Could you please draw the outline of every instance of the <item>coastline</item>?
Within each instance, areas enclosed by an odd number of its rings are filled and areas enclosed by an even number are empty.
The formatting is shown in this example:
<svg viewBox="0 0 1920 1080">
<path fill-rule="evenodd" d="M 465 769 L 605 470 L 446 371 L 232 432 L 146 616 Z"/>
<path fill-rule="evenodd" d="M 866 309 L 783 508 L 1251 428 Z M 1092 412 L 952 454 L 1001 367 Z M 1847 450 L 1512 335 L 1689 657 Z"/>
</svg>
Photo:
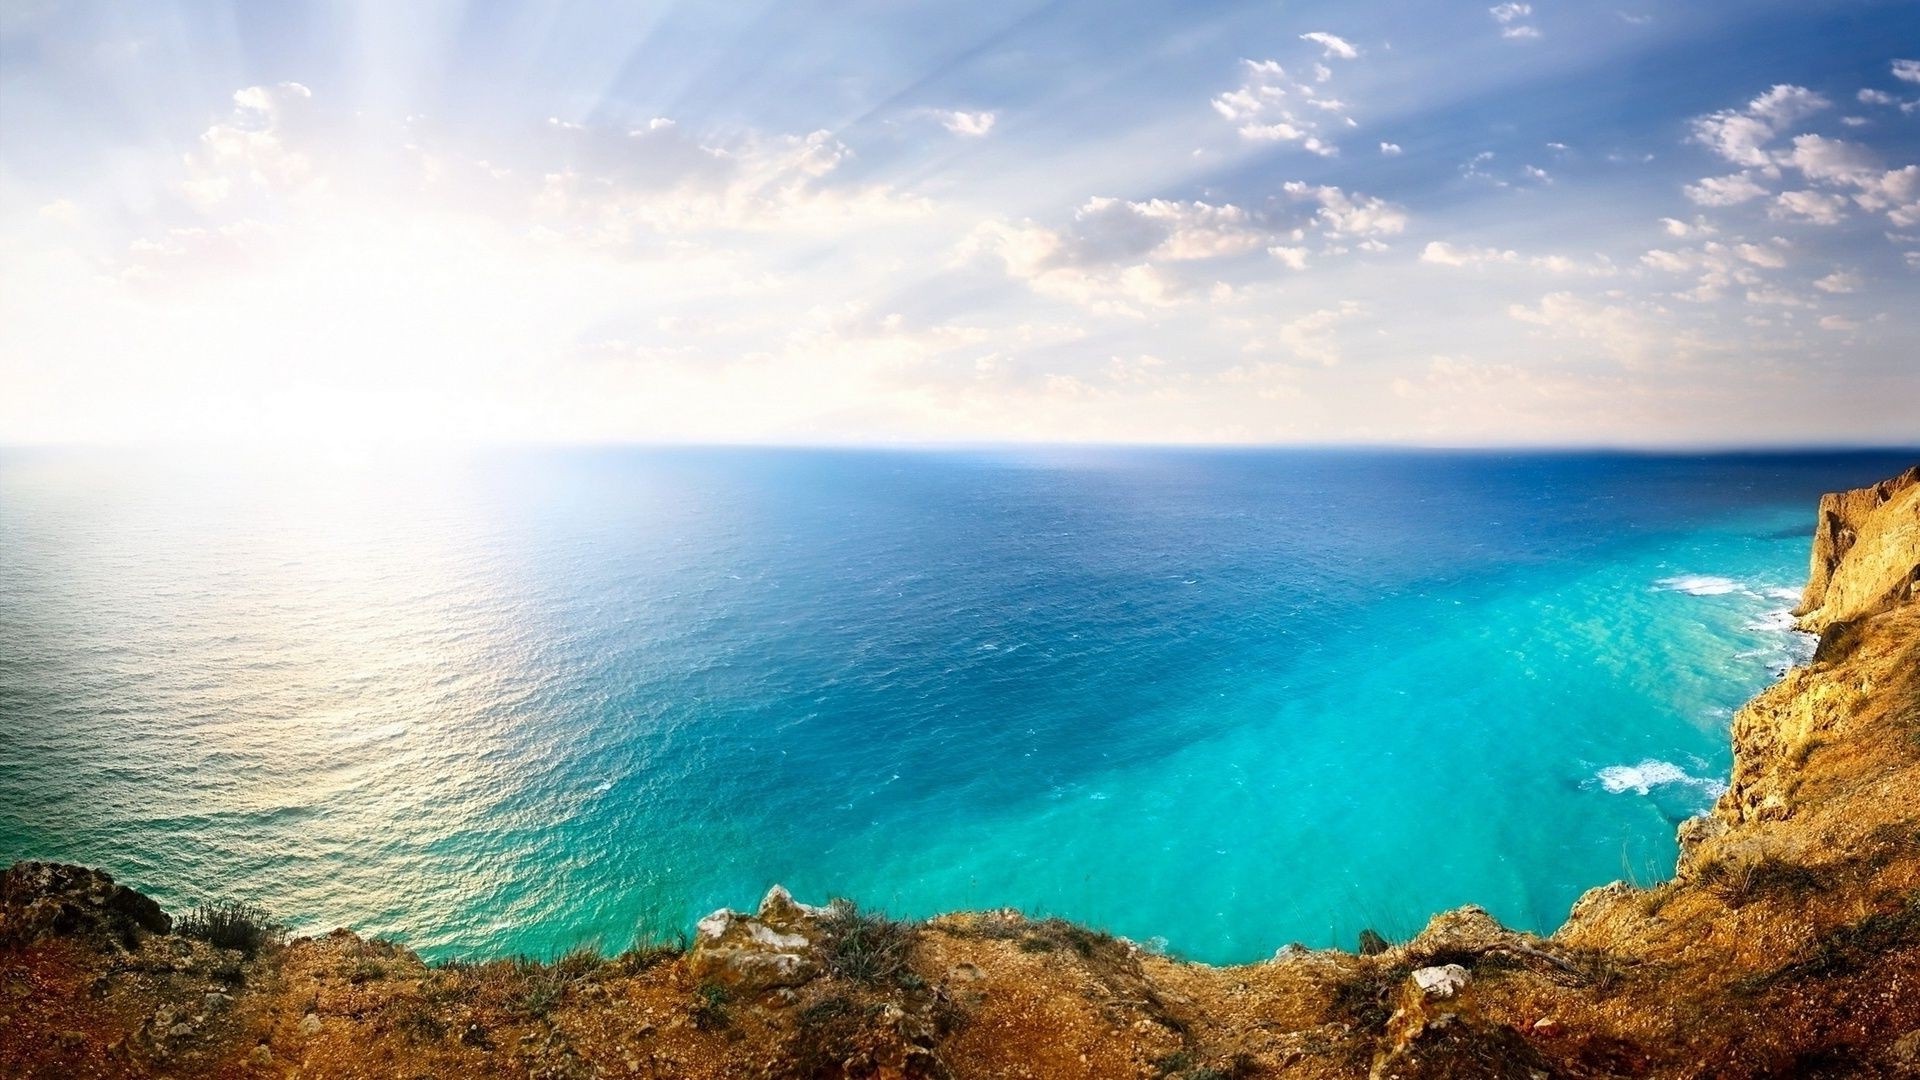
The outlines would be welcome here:
<svg viewBox="0 0 1920 1080">
<path fill-rule="evenodd" d="M 641 949 L 610 960 L 570 957 L 548 964 L 426 965 L 406 949 L 341 931 L 239 953 L 175 933 L 154 904 L 92 872 L 24 864 L 8 871 L 0 903 L 0 976 L 27 1005 L 0 1021 L 0 1065 L 22 1075 L 300 1075 L 983 1076 L 1632 1076 L 1895 1075 L 1920 1065 L 1920 612 L 1920 466 L 1880 485 L 1822 498 L 1798 625 L 1819 635 L 1813 657 L 1735 712 L 1732 777 L 1711 813 L 1682 824 L 1676 877 L 1649 889 L 1618 881 L 1586 892 L 1551 936 L 1511 932 L 1475 906 L 1439 914 L 1412 940 L 1351 953 L 1288 947 L 1269 962 L 1223 968 L 1172 960 L 1067 923 L 998 912 L 951 914 L 913 925 L 796 903 L 777 889 L 755 914 L 715 912 L 688 950 Z"/>
</svg>

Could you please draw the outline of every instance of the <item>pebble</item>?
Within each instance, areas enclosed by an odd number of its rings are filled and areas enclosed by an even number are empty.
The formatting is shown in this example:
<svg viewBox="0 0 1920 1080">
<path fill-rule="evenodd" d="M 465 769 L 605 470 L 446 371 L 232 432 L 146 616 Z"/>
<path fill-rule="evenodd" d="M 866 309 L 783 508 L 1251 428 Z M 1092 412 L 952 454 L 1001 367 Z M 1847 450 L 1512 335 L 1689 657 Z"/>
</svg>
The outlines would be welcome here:
<svg viewBox="0 0 1920 1080">
<path fill-rule="evenodd" d="M 299 1031 L 302 1035 L 310 1036 L 319 1034 L 322 1030 L 323 1026 L 319 1017 L 313 1013 L 307 1013 L 300 1022 Z"/>
</svg>

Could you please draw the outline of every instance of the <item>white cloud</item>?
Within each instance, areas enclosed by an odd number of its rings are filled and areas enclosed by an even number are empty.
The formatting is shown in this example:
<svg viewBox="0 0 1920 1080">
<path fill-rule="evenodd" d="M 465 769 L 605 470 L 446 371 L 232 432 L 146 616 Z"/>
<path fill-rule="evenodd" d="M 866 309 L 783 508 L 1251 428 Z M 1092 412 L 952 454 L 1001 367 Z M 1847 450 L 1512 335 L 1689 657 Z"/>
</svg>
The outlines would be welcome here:
<svg viewBox="0 0 1920 1080">
<path fill-rule="evenodd" d="M 1398 234 L 1404 230 L 1409 218 L 1403 208 L 1379 198 L 1357 193 L 1350 194 L 1335 186 L 1313 186 L 1296 180 L 1283 185 L 1283 191 L 1297 199 L 1310 199 L 1321 204 L 1315 216 L 1332 236 L 1369 236 Z"/>
<path fill-rule="evenodd" d="M 1355 47 L 1345 40 L 1331 33 L 1320 31 L 1316 31 L 1300 35 L 1300 40 L 1322 45 L 1324 57 L 1350 60 L 1357 58 L 1359 53 Z"/>
<path fill-rule="evenodd" d="M 1853 200 L 1863 208 L 1872 211 L 1885 211 L 1894 224 L 1903 228 L 1920 225 L 1920 165 L 1909 165 L 1877 174 L 1870 173 L 1853 181 L 1860 189 Z"/>
<path fill-rule="evenodd" d="M 1857 98 L 1861 103 L 1882 106 L 1891 106 L 1899 104 L 1900 99 L 1889 93 L 1876 89 L 1864 88 L 1858 91 Z"/>
<path fill-rule="evenodd" d="M 1810 190 L 1781 192 L 1769 209 L 1769 216 L 1780 220 L 1798 220 L 1821 225 L 1832 225 L 1844 220 L 1849 201 L 1842 197 Z"/>
<path fill-rule="evenodd" d="M 1691 223 L 1673 218 L 1664 218 L 1660 219 L 1666 233 L 1671 236 L 1680 237 L 1713 235 L 1718 231 L 1702 217 L 1696 217 Z"/>
<path fill-rule="evenodd" d="M 1838 315 L 1829 315 L 1821 317 L 1818 321 L 1819 327 L 1824 330 L 1840 332 L 1850 332 L 1858 329 L 1860 325 L 1857 321 Z"/>
<path fill-rule="evenodd" d="M 979 137 L 987 135 L 994 128 L 997 118 L 996 113 L 992 111 L 974 111 L 954 110 L 940 113 L 942 124 L 949 132 L 966 137 Z"/>
<path fill-rule="evenodd" d="M 1613 264 L 1603 257 L 1587 260 L 1582 260 L 1560 255 L 1524 256 L 1512 250 L 1468 246 L 1458 247 L 1443 241 L 1432 241 L 1423 248 L 1420 259 L 1424 262 L 1453 267 L 1465 267 L 1489 264 L 1503 264 L 1521 266 L 1554 274 L 1579 274 L 1602 277 L 1610 276 L 1617 272 Z"/>
<path fill-rule="evenodd" d="M 1268 247 L 1269 254 L 1292 270 L 1305 270 L 1308 266 L 1308 250 L 1303 247 L 1294 247 L 1278 245 Z"/>
<path fill-rule="evenodd" d="M 1812 305 L 1804 298 L 1775 286 L 1762 286 L 1748 289 L 1745 295 L 1748 301 L 1755 304 L 1793 308 L 1808 307 Z"/>
<path fill-rule="evenodd" d="M 187 156 L 188 175 L 180 187 L 188 200 L 203 208 L 212 208 L 240 195 L 288 194 L 302 187 L 323 182 L 313 158 L 299 147 L 315 126 L 311 89 L 295 81 L 266 86 L 250 86 L 233 93 L 234 111 L 228 119 L 205 129 L 194 152 Z"/>
<path fill-rule="evenodd" d="M 1318 309 L 1280 324 L 1274 331 L 1271 339 L 1257 339 L 1247 344 L 1248 351 L 1260 352 L 1280 348 L 1298 358 L 1331 367 L 1341 363 L 1343 357 L 1336 334 L 1339 325 L 1361 314 L 1362 306 L 1355 301 L 1343 301 L 1337 307 Z"/>
<path fill-rule="evenodd" d="M 1537 28 L 1524 22 L 1533 15 L 1531 3 L 1519 2 L 1504 2 L 1488 9 L 1490 15 L 1501 27 L 1502 38 L 1517 40 L 1535 39 L 1541 36 Z"/>
<path fill-rule="evenodd" d="M 1798 169 L 1810 180 L 1846 183 L 1860 183 L 1882 169 L 1877 155 L 1863 145 L 1813 134 L 1801 134 L 1792 139 L 1794 148 L 1783 157 L 1782 162 Z"/>
<path fill-rule="evenodd" d="M 1906 59 L 1896 59 L 1891 62 L 1891 72 L 1896 78 L 1907 82 L 1920 83 L 1920 60 Z"/>
<path fill-rule="evenodd" d="M 1686 339 L 1663 333 L 1647 324 L 1641 316 L 1623 304 L 1591 301 L 1563 291 L 1547 294 L 1535 305 L 1512 304 L 1507 309 L 1509 317 L 1517 321 L 1540 327 L 1554 337 L 1590 343 L 1603 354 L 1627 366 L 1638 366 L 1655 352 L 1675 358 L 1683 358 L 1692 345 Z"/>
<path fill-rule="evenodd" d="M 1767 190 L 1758 184 L 1746 173 L 1738 173 L 1725 176 L 1704 178 L 1684 189 L 1688 198 L 1698 204 L 1708 206 L 1727 206 L 1736 205 L 1767 195 Z"/>
<path fill-rule="evenodd" d="M 1865 280 L 1860 274 L 1846 271 L 1835 271 L 1814 282 L 1814 288 L 1832 294 L 1844 294 L 1856 292 L 1865 284 Z"/>
<path fill-rule="evenodd" d="M 1784 268 L 1787 264 L 1786 254 L 1774 245 L 1758 245 L 1750 243 L 1742 243 L 1735 246 L 1735 250 L 1741 259 L 1751 264 L 1772 269 Z"/>
<path fill-rule="evenodd" d="M 1692 120 L 1692 140 L 1708 147 L 1727 160 L 1748 168 L 1772 168 L 1775 162 L 1765 147 L 1786 125 L 1827 107 L 1830 103 L 1821 95 L 1798 85 L 1778 84 L 1751 100 L 1743 109 L 1720 111 Z"/>
<path fill-rule="evenodd" d="M 1222 116 L 1237 123 L 1240 136 L 1251 141 L 1297 142 L 1308 151 L 1323 156 L 1335 156 L 1339 150 L 1322 135 L 1322 121 L 1334 121 L 1350 127 L 1354 123 L 1345 113 L 1345 104 L 1337 99 L 1325 97 L 1311 84 L 1292 78 L 1278 62 L 1243 60 L 1244 78 L 1239 87 L 1213 98 L 1212 107 Z"/>
<path fill-rule="evenodd" d="M 1403 152 L 1401 146 L 1392 142 L 1382 141 L 1379 145 L 1381 154 L 1388 156 L 1398 156 Z"/>
<path fill-rule="evenodd" d="M 1825 97 L 1804 87 L 1790 84 L 1777 84 L 1750 102 L 1747 108 L 1750 114 L 1765 120 L 1776 129 L 1780 128 L 1828 107 L 1830 103 Z"/>
</svg>

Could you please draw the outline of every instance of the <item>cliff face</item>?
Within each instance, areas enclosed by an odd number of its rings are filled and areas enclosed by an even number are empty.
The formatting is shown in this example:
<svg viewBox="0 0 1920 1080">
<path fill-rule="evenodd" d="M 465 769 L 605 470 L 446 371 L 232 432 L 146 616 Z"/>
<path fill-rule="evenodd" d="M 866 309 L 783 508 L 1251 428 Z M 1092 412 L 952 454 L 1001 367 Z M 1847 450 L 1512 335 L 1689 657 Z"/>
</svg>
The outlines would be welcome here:
<svg viewBox="0 0 1920 1080">
<path fill-rule="evenodd" d="M 1920 584 L 1920 465 L 1871 487 L 1824 495 L 1819 504 L 1808 582 L 1796 611 L 1801 629 L 1816 633 L 1913 601 Z"/>
<path fill-rule="evenodd" d="M 343 932 L 293 941 L 196 924 L 177 927 L 148 899 L 84 868 L 21 863 L 0 878 L 0 1076 L 1111 1077 L 1702 1077 L 1920 1076 L 1920 611 L 1913 585 L 1920 560 L 1920 468 L 1883 484 L 1823 498 L 1802 625 L 1823 634 L 1817 658 L 1756 698 L 1735 716 L 1733 783 L 1712 814 L 1686 824 L 1675 878 L 1653 886 L 1619 882 L 1588 892 L 1559 931 L 1545 938 L 1509 931 L 1477 907 L 1440 914 L 1409 943 L 1364 942 L 1361 954 L 1289 947 L 1267 963 L 1227 968 L 1181 963 L 1077 926 L 1001 912 L 958 914 L 910 925 L 868 915 L 845 903 L 810 908 L 775 889 L 752 915 L 727 911 L 703 920 L 691 947 L 636 950 L 611 960 L 581 953 L 555 962 L 428 966 L 404 948 Z"/>
</svg>

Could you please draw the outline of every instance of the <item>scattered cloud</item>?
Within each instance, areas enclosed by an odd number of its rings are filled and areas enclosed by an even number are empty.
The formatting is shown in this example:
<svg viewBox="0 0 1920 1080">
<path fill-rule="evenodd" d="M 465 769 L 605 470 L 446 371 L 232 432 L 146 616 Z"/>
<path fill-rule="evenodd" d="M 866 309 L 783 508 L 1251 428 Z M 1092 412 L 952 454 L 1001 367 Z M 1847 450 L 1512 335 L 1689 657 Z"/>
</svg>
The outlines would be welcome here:
<svg viewBox="0 0 1920 1080">
<path fill-rule="evenodd" d="M 1559 275 L 1613 276 L 1617 271 L 1612 262 L 1604 257 L 1578 259 L 1562 255 L 1524 256 L 1513 250 L 1468 246 L 1456 246 L 1443 241 L 1432 241 L 1423 248 L 1420 258 L 1423 262 L 1458 268 L 1494 264 L 1512 265 Z"/>
<path fill-rule="evenodd" d="M 1491 16 L 1500 27 L 1502 38 L 1517 40 L 1537 39 L 1542 35 L 1537 28 L 1526 21 L 1533 16 L 1533 8 L 1529 2 L 1503 2 L 1488 9 Z"/>
<path fill-rule="evenodd" d="M 1358 193 L 1348 193 L 1335 186 L 1316 186 L 1293 180 L 1283 185 L 1283 190 L 1295 199 L 1310 200 L 1320 204 L 1315 217 L 1331 236 L 1374 236 L 1398 234 L 1404 230 L 1409 218 L 1404 208 L 1383 199 Z"/>
<path fill-rule="evenodd" d="M 1736 205 L 1767 195 L 1767 189 L 1758 184 L 1747 173 L 1736 173 L 1724 176 L 1704 178 L 1694 184 L 1686 185 L 1684 190 L 1688 198 L 1699 205 L 1717 207 Z"/>
<path fill-rule="evenodd" d="M 1350 127 L 1355 124 L 1346 114 L 1346 103 L 1322 94 L 1314 84 L 1295 79 L 1275 60 L 1244 60 L 1244 79 L 1239 87 L 1214 98 L 1211 105 L 1222 116 L 1238 125 L 1238 133 L 1247 140 L 1298 143 L 1302 148 L 1322 156 L 1335 156 L 1339 151 L 1325 131 L 1326 125 Z"/>
<path fill-rule="evenodd" d="M 1768 212 L 1770 217 L 1781 220 L 1794 220 L 1821 225 L 1834 225 L 1844 220 L 1849 203 L 1844 197 L 1811 190 L 1786 191 L 1777 196 Z"/>
<path fill-rule="evenodd" d="M 955 134 L 967 137 L 982 137 L 991 132 L 997 121 L 996 113 L 992 111 L 974 111 L 954 110 L 941 112 L 941 121 L 946 130 Z"/>
<path fill-rule="evenodd" d="M 1329 367 L 1342 363 L 1343 356 L 1337 334 L 1338 326 L 1362 314 L 1362 305 L 1354 301 L 1343 301 L 1338 306 L 1318 309 L 1281 323 L 1269 337 L 1254 340 L 1246 346 L 1248 352 L 1282 351 L 1296 358 Z"/>
<path fill-rule="evenodd" d="M 1322 46 L 1324 58 L 1335 58 L 1349 60 L 1356 59 L 1359 55 L 1359 51 L 1347 41 L 1336 35 L 1321 31 L 1316 31 L 1300 35 L 1300 40 L 1311 42 Z"/>
<path fill-rule="evenodd" d="M 1506 309 L 1511 319 L 1540 328 L 1551 337 L 1587 344 L 1601 355 L 1632 368 L 1659 354 L 1671 359 L 1683 359 L 1694 344 L 1684 336 L 1665 333 L 1647 323 L 1643 316 L 1625 304 L 1608 300 L 1590 300 L 1565 291 L 1546 294 L 1534 305 L 1512 304 Z"/>
</svg>

